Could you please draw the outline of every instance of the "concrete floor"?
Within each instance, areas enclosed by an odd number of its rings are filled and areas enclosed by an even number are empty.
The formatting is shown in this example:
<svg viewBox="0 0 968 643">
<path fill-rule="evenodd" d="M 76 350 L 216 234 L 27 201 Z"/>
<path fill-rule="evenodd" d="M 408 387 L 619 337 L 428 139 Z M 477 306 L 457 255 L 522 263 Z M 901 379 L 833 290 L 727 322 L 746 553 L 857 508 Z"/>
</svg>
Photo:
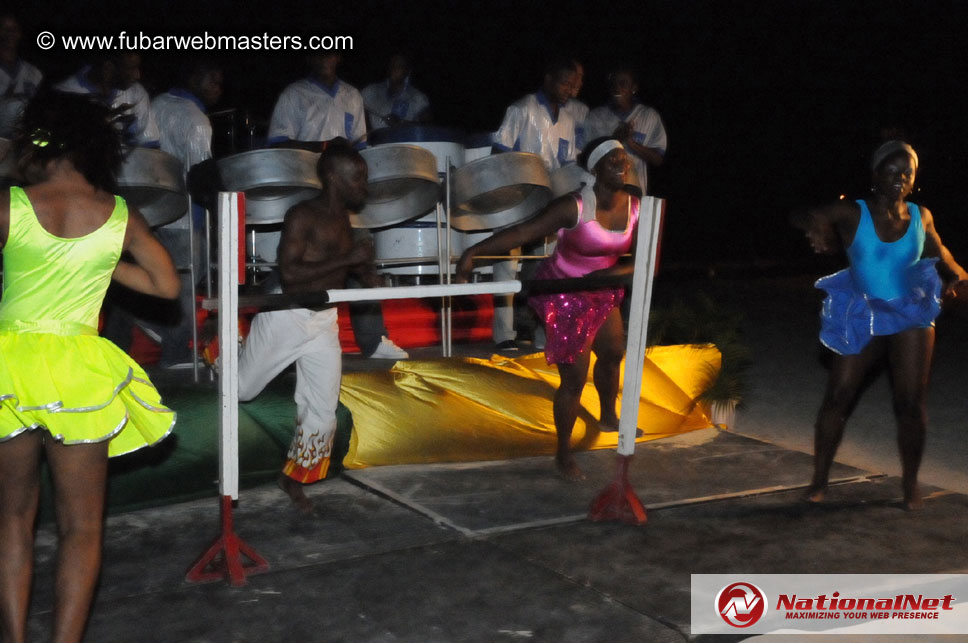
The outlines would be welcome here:
<svg viewBox="0 0 968 643">
<path fill-rule="evenodd" d="M 218 508 L 215 498 L 114 516 L 108 520 L 101 585 L 86 641 L 92 642 L 153 641 L 231 642 L 256 641 L 622 641 L 743 640 L 745 635 L 690 636 L 690 573 L 960 573 L 968 571 L 968 557 L 962 544 L 968 521 L 968 497 L 945 483 L 944 468 L 958 458 L 929 449 L 931 484 L 924 512 L 908 513 L 899 509 L 900 483 L 890 470 L 855 460 L 854 453 L 880 452 L 893 444 L 891 425 L 868 437 L 863 430 L 847 434 L 867 444 L 841 451 L 828 503 L 818 508 L 797 502 L 810 473 L 809 439 L 813 413 L 822 389 L 822 367 L 812 365 L 815 310 L 804 320 L 795 304 L 752 306 L 748 316 L 755 359 L 749 399 L 733 431 L 706 430 L 640 446 L 629 479 L 650 512 L 645 527 L 586 521 L 588 504 L 615 474 L 613 452 L 580 453 L 589 481 L 569 484 L 556 478 L 547 457 L 480 464 L 385 467 L 358 471 L 308 488 L 317 511 L 304 517 L 272 485 L 243 492 L 234 514 L 237 533 L 271 564 L 269 570 L 237 588 L 224 583 L 186 584 L 184 573 L 218 533 Z M 38 533 L 38 561 L 30 626 L 31 640 L 44 640 L 49 626 L 54 538 L 49 526 Z M 948 358 L 965 345 L 944 343 L 959 335 L 940 339 L 936 388 L 957 387 L 962 361 Z M 931 403 L 943 418 L 940 449 L 945 450 L 965 405 L 964 397 L 947 395 Z M 872 389 L 869 414 L 883 413 L 883 402 Z M 726 294 L 748 303 L 746 287 L 736 286 Z M 378 367 L 349 356 L 347 368 Z M 807 308 L 813 294 L 787 295 Z M 867 407 L 858 407 L 859 423 L 870 422 Z"/>
</svg>

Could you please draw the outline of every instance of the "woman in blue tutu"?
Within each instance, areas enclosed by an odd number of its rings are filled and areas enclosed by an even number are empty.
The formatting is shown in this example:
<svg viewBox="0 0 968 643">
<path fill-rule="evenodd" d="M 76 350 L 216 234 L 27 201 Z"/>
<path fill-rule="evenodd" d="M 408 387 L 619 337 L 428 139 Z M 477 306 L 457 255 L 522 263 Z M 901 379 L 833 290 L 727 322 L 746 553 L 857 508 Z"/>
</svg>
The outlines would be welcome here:
<svg viewBox="0 0 968 643">
<path fill-rule="evenodd" d="M 55 581 L 53 641 L 79 641 L 82 637 L 100 568 L 107 459 L 158 442 L 172 430 L 175 414 L 161 404 L 160 397 L 142 369 L 111 342 L 97 335 L 98 312 L 111 279 L 137 291 L 164 298 L 176 298 L 180 284 L 169 255 L 153 237 L 143 217 L 112 192 L 121 160 L 120 138 L 107 109 L 82 96 L 54 92 L 37 96 L 26 109 L 16 146 L 19 164 L 30 187 L 13 187 L 0 196 L 0 245 L 3 255 L 3 293 L 0 309 L 0 613 L 3 642 L 15 643 L 24 641 L 33 565 L 33 531 L 38 506 L 41 457 L 45 455 L 52 474 L 59 543 Z"/>
<path fill-rule="evenodd" d="M 902 468 L 903 501 L 905 509 L 919 509 L 924 506 L 917 479 L 925 442 L 926 426 L 925 401 L 935 337 L 934 321 L 940 311 L 940 300 L 943 287 L 939 271 L 953 291 L 968 295 L 968 275 L 942 243 L 929 210 L 905 200 L 912 192 L 919 159 L 912 146 L 895 139 L 880 146 L 871 157 L 872 185 L 869 197 L 852 202 L 842 201 L 833 205 L 795 214 L 792 222 L 803 230 L 816 253 L 833 253 L 844 247 L 851 267 L 818 280 L 817 287 L 827 292 L 821 314 L 820 341 L 834 353 L 825 395 L 816 421 L 814 477 L 804 499 L 819 503 L 825 496 L 830 467 L 866 375 L 885 354 L 889 365 Z"/>
</svg>

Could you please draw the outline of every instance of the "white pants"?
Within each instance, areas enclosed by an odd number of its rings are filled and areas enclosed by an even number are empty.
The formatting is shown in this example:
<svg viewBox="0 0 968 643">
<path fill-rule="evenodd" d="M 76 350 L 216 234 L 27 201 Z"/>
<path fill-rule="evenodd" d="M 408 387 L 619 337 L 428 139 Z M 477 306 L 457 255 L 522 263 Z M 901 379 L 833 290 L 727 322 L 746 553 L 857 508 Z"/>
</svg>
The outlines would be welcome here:
<svg viewBox="0 0 968 643">
<path fill-rule="evenodd" d="M 325 477 L 337 424 L 336 413 L 340 390 L 342 353 L 338 335 L 337 312 L 335 307 L 316 312 L 305 309 L 281 310 L 261 313 L 255 316 L 240 359 L 239 374 L 239 401 L 249 401 L 258 395 L 268 383 L 292 363 L 296 363 L 296 384 L 294 397 L 297 409 L 296 428 L 284 472 L 300 482 L 312 482 Z"/>
</svg>

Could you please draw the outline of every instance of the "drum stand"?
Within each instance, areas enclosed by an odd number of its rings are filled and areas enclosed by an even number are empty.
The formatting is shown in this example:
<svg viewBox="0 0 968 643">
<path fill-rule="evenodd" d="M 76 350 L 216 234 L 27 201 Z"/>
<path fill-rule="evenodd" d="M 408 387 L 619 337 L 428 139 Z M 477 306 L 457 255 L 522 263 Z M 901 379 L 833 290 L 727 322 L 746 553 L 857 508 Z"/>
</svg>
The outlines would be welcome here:
<svg viewBox="0 0 968 643">
<path fill-rule="evenodd" d="M 446 238 L 445 243 L 441 244 L 441 204 L 437 203 L 437 227 L 439 284 L 444 285 L 451 285 L 451 193 L 450 189 L 451 177 L 450 165 L 451 157 L 447 156 L 445 162 L 445 193 L 444 206 L 446 216 L 444 234 Z M 442 357 L 452 357 L 452 300 L 450 296 L 442 297 L 441 310 L 441 331 Z"/>
<path fill-rule="evenodd" d="M 198 384 L 200 380 L 199 363 L 199 345 L 197 303 L 197 282 L 198 276 L 195 269 L 195 262 L 197 242 L 194 223 L 193 200 L 189 194 L 188 201 L 189 233 L 189 264 L 188 268 L 192 293 L 190 310 L 192 330 L 192 357 L 193 379 L 194 383 Z M 204 210 L 207 228 L 208 212 Z"/>
</svg>

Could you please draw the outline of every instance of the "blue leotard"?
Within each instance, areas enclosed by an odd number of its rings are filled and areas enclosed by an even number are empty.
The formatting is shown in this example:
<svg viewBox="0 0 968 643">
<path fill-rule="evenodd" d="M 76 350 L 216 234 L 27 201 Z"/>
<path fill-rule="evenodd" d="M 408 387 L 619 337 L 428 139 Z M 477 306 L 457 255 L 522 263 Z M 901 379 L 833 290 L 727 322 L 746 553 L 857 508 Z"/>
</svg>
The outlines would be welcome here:
<svg viewBox="0 0 968 643">
<path fill-rule="evenodd" d="M 906 233 L 895 242 L 887 243 L 878 239 L 866 201 L 858 200 L 861 213 L 854 239 L 847 251 L 851 267 L 817 280 L 816 287 L 828 292 L 822 306 L 820 341 L 838 354 L 859 354 L 874 336 L 891 335 L 913 328 L 931 327 L 940 311 L 941 282 L 935 267 L 938 258 L 921 259 L 925 236 L 920 210 L 916 204 L 908 203 L 911 220 Z"/>
<path fill-rule="evenodd" d="M 904 236 L 893 242 L 884 242 L 878 237 L 871 214 L 865 200 L 857 200 L 860 210 L 860 217 L 853 241 L 847 251 L 852 275 L 858 288 L 869 296 L 884 300 L 890 300 L 906 296 L 910 291 L 907 269 L 920 259 L 923 249 L 925 236 L 919 208 L 916 204 L 908 203 L 910 222 Z"/>
</svg>

